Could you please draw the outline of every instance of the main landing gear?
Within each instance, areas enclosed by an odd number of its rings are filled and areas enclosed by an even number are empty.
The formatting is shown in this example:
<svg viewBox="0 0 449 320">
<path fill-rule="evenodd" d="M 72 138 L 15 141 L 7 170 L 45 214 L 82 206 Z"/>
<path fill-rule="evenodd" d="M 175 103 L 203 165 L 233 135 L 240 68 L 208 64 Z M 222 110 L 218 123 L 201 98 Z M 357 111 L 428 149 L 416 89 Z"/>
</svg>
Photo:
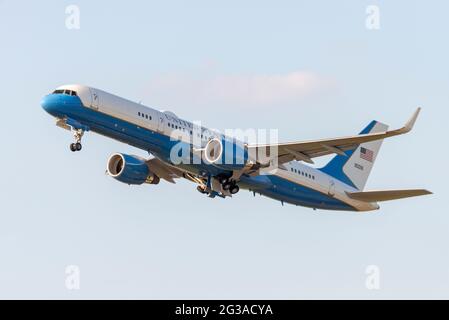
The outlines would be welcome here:
<svg viewBox="0 0 449 320">
<path fill-rule="evenodd" d="M 220 183 L 223 190 L 228 192 L 233 195 L 239 192 L 239 187 L 235 181 L 227 177 L 215 177 L 217 178 L 219 183 Z M 218 195 L 225 198 L 226 194 L 218 191 L 215 191 L 211 190 L 211 188 L 207 186 L 209 184 L 201 184 L 197 186 L 197 189 L 200 193 L 210 195 L 208 196 L 215 197 L 213 196 Z"/>
<path fill-rule="evenodd" d="M 83 148 L 82 147 L 81 140 L 84 133 L 85 132 L 81 129 L 75 129 L 72 131 L 76 142 L 70 144 L 70 149 L 72 152 L 79 151 Z"/>
<path fill-rule="evenodd" d="M 219 181 L 222 186 L 223 190 L 228 191 L 232 194 L 235 194 L 239 192 L 239 188 L 235 181 L 228 178 L 222 177 L 223 178 L 219 178 Z"/>
</svg>

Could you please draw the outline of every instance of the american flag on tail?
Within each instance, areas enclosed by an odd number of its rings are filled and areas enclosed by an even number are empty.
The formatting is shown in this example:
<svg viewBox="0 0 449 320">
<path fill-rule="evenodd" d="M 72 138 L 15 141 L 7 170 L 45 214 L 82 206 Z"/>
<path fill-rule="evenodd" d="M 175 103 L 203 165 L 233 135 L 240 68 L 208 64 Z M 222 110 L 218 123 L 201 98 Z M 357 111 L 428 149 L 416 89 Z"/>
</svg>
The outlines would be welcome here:
<svg viewBox="0 0 449 320">
<path fill-rule="evenodd" d="M 374 153 L 373 151 L 363 147 L 361 147 L 360 150 L 360 158 L 361 158 L 367 161 L 372 162 L 373 162 Z"/>
</svg>

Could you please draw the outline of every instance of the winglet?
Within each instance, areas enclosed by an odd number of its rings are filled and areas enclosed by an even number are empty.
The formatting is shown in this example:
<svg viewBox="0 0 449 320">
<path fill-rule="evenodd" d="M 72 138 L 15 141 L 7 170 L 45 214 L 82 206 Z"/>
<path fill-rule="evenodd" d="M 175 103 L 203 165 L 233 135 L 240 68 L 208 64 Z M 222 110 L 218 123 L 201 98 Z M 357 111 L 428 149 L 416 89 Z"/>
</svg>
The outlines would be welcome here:
<svg viewBox="0 0 449 320">
<path fill-rule="evenodd" d="M 412 130 L 415 123 L 421 110 L 421 109 L 419 106 L 412 116 L 405 125 L 402 129 L 403 133 L 406 133 L 411 131 Z"/>
</svg>

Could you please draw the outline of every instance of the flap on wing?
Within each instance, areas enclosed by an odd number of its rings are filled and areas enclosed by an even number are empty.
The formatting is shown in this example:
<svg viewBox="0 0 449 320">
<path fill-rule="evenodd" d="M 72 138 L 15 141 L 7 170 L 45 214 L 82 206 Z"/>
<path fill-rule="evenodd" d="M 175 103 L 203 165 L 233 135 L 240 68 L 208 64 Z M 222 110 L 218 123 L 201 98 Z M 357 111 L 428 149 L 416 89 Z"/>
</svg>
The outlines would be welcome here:
<svg viewBox="0 0 449 320">
<path fill-rule="evenodd" d="M 263 161 L 262 157 L 266 155 L 272 154 L 270 148 L 277 148 L 277 157 L 279 165 L 293 160 L 304 161 L 309 163 L 313 163 L 312 158 L 332 154 L 343 154 L 345 151 L 355 149 L 358 145 L 362 143 L 384 139 L 390 137 L 407 133 L 411 131 L 420 112 L 420 108 L 418 108 L 409 120 L 403 127 L 399 129 L 382 132 L 371 133 L 345 137 L 340 138 L 324 139 L 300 142 L 258 145 L 249 145 L 248 150 L 252 158 L 260 162 Z M 268 156 L 268 160 L 272 160 Z"/>
<path fill-rule="evenodd" d="M 346 192 L 349 197 L 353 199 L 368 202 L 376 202 L 393 200 L 405 198 L 426 195 L 433 193 L 429 191 L 424 189 L 411 189 L 409 190 L 392 190 L 376 191 L 354 192 Z"/>
<path fill-rule="evenodd" d="M 166 164 L 162 161 L 157 158 L 153 158 L 149 160 L 147 160 L 147 164 L 149 165 L 150 170 L 156 174 L 159 177 L 171 183 L 175 183 L 174 179 L 182 177 L 182 171 L 176 168 L 170 166 Z"/>
</svg>

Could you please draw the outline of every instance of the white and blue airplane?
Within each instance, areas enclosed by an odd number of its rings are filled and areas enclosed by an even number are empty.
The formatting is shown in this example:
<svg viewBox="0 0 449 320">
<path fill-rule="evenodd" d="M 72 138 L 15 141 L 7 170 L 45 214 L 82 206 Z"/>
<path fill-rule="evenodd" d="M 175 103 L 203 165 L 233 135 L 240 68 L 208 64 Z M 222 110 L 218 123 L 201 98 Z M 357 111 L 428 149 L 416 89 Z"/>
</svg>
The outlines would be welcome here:
<svg viewBox="0 0 449 320">
<path fill-rule="evenodd" d="M 317 209 L 355 211 L 368 211 L 380 209 L 377 202 L 430 194 L 432 193 L 423 189 L 401 190 L 363 191 L 367 180 L 380 149 L 383 139 L 407 133 L 412 130 L 419 113 L 419 107 L 403 128 L 388 131 L 388 125 L 373 120 L 359 135 L 336 138 L 284 143 L 260 144 L 250 144 L 205 128 L 199 128 L 191 122 L 179 118 L 172 112 L 156 110 L 91 87 L 80 85 L 63 85 L 42 99 L 42 108 L 56 118 L 56 125 L 72 131 L 76 141 L 69 146 L 72 151 L 81 151 L 81 138 L 85 132 L 92 131 L 128 144 L 146 151 L 152 156 L 148 159 L 121 153 L 112 154 L 107 161 L 107 174 L 121 182 L 132 185 L 157 184 L 162 179 L 172 183 L 178 178 L 184 178 L 196 183 L 198 191 L 211 197 L 226 197 L 234 195 L 242 188 L 287 203 Z M 323 168 L 314 168 L 303 163 L 313 164 L 313 158 L 332 154 L 336 154 Z"/>
</svg>

